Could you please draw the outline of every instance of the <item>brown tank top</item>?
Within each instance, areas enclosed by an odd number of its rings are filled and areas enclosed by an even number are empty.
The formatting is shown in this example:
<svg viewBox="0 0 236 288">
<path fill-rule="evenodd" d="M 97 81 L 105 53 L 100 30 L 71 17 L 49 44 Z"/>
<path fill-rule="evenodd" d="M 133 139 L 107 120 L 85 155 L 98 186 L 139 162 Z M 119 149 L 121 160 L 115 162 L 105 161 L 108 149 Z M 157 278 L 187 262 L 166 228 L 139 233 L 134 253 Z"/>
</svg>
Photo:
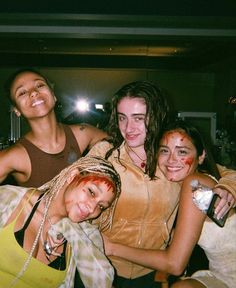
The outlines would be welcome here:
<svg viewBox="0 0 236 288">
<path fill-rule="evenodd" d="M 50 154 L 43 151 L 33 144 L 30 141 L 23 137 L 18 141 L 27 151 L 30 158 L 31 164 L 31 175 L 28 181 L 22 183 L 18 182 L 18 184 L 24 187 L 38 187 L 50 180 L 55 176 L 63 169 L 68 166 L 81 157 L 81 152 L 76 139 L 70 127 L 66 125 L 63 125 L 64 130 L 66 138 L 66 143 L 64 148 L 61 152 L 54 154 Z"/>
</svg>

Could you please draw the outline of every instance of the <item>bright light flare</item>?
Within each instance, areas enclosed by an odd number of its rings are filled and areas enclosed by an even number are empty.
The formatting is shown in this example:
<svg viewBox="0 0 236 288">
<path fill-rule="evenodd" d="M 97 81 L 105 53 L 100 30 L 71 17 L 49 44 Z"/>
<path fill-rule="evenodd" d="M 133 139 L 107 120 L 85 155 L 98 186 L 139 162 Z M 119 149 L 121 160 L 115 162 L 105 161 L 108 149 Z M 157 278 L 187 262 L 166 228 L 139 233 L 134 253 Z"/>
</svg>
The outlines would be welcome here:
<svg viewBox="0 0 236 288">
<path fill-rule="evenodd" d="M 87 101 L 85 100 L 79 100 L 76 102 L 76 106 L 77 110 L 84 112 L 89 110 L 89 105 Z"/>
</svg>

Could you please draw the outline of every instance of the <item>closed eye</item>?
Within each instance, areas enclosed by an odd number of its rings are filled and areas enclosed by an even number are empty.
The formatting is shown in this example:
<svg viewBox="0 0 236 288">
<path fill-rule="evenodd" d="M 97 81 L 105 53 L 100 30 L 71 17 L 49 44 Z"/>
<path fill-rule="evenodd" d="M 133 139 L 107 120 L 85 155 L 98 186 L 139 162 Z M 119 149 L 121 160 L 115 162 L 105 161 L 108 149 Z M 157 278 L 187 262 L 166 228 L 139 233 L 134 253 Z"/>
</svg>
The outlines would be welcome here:
<svg viewBox="0 0 236 288">
<path fill-rule="evenodd" d="M 46 87 L 48 86 L 43 82 L 39 82 L 41 83 L 37 83 L 36 87 L 39 89 Z"/>
<path fill-rule="evenodd" d="M 25 90 L 23 90 L 19 92 L 18 95 L 19 96 L 23 96 L 27 94 L 28 92 Z"/>
</svg>

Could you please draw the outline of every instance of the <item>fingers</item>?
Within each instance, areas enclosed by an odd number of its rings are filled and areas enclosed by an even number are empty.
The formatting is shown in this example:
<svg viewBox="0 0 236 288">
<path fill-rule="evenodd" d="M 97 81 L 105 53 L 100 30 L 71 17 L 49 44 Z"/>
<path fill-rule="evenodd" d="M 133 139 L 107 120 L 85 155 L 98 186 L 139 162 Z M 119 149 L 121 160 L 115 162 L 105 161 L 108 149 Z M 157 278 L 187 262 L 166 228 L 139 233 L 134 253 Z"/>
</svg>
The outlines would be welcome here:
<svg viewBox="0 0 236 288">
<path fill-rule="evenodd" d="M 227 190 L 220 188 L 215 188 L 214 191 L 216 193 L 220 196 L 221 199 L 220 200 L 217 204 L 216 208 L 215 209 L 215 213 L 218 219 L 222 218 L 234 205 L 235 204 L 235 200 L 232 194 L 227 191 Z"/>
</svg>

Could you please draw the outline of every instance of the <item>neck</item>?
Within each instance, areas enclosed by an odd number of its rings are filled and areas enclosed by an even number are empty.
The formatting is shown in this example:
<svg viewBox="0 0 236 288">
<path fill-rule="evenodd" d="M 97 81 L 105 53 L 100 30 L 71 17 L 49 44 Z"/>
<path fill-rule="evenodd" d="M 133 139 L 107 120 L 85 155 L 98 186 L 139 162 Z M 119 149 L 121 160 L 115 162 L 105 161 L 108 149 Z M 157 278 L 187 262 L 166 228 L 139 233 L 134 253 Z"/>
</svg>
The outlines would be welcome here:
<svg viewBox="0 0 236 288">
<path fill-rule="evenodd" d="M 146 153 L 143 145 L 138 147 L 134 147 L 134 148 L 131 147 L 127 144 L 126 143 L 128 153 L 130 157 L 134 163 L 135 164 L 143 169 L 145 168 L 146 164 Z"/>
</svg>

